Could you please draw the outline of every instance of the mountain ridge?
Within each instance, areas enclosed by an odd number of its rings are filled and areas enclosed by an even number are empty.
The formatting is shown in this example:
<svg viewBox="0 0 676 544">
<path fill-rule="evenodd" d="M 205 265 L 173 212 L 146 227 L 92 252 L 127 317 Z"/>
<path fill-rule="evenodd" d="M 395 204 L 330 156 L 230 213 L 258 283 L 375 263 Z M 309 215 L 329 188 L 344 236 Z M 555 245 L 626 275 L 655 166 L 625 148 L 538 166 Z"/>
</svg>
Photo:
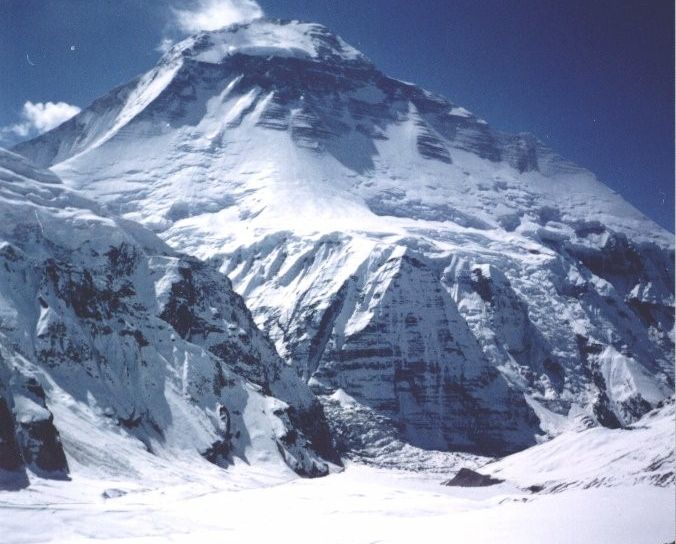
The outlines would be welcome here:
<svg viewBox="0 0 676 544">
<path fill-rule="evenodd" d="M 268 338 L 256 328 L 248 310 L 227 279 L 204 263 L 177 253 L 138 224 L 108 216 L 92 202 L 63 186 L 53 174 L 34 170 L 24 159 L 0 148 L 0 207 L 4 220 L 0 230 L 0 427 L 0 486 L 28 486 L 27 470 L 43 478 L 66 479 L 73 467 L 77 472 L 103 470 L 120 478 L 171 466 L 171 462 L 227 466 L 244 461 L 310 476 L 327 474 L 331 463 L 338 463 L 321 407 L 306 385 L 282 362 Z"/>
</svg>

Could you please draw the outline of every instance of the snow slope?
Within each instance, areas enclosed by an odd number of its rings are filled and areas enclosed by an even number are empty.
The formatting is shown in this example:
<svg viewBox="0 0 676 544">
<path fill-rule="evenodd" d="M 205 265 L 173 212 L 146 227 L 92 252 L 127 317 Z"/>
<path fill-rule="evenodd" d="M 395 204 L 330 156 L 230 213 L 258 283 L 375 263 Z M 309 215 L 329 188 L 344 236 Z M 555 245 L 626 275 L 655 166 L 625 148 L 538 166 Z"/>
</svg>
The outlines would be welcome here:
<svg viewBox="0 0 676 544">
<path fill-rule="evenodd" d="M 267 337 L 257 329 L 241 298 L 233 292 L 227 278 L 205 264 L 175 252 L 138 224 L 110 217 L 95 204 L 65 187 L 53 174 L 33 168 L 24 158 L 0 149 L 0 325 L 0 487 L 23 487 L 32 475 L 63 480 L 80 473 L 132 478 L 145 478 L 145 467 L 176 474 L 210 462 L 224 468 L 240 460 L 288 473 L 291 468 L 302 475 L 314 476 L 329 473 L 327 460 L 336 460 L 321 407 L 311 391 L 279 357 Z"/>
<path fill-rule="evenodd" d="M 481 467 L 481 472 L 527 487 L 536 486 L 542 492 L 560 492 L 564 489 L 627 486 L 642 484 L 649 484 L 673 490 L 676 482 L 674 474 L 675 464 L 674 450 L 675 442 L 675 407 L 673 397 L 659 408 L 652 411 L 637 422 L 624 429 L 610 429 L 599 427 L 575 431 L 568 431 L 547 442 Z"/>
<path fill-rule="evenodd" d="M 674 392 L 674 236 L 650 221 L 585 170 L 567 162 L 530 135 L 501 134 L 468 111 L 418 87 L 386 77 L 363 56 L 321 26 L 290 21 L 261 20 L 195 36 L 175 45 L 150 72 L 105 96 L 53 131 L 15 147 L 16 151 L 57 172 L 67 185 L 95 199 L 113 214 L 143 223 L 176 249 L 215 263 L 227 274 L 281 354 L 318 393 L 329 396 L 341 389 L 374 414 L 390 421 L 403 441 L 415 447 L 503 454 L 534 444 L 538 434 L 553 436 L 584 421 L 612 427 L 628 425 Z"/>
</svg>

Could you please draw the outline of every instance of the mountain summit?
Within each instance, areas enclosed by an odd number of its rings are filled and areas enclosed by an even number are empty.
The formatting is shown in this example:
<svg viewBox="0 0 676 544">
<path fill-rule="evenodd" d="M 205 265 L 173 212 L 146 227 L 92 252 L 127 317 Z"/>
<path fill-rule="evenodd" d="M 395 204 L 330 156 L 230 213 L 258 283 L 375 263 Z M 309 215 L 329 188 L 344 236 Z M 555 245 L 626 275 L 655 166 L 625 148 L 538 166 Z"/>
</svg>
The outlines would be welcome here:
<svg viewBox="0 0 676 544">
<path fill-rule="evenodd" d="M 252 23 L 234 25 L 218 31 L 203 32 L 177 44 L 165 59 L 180 56 L 202 62 L 221 64 L 228 57 L 239 54 L 251 56 L 307 59 L 327 63 L 347 63 L 371 65 L 365 56 L 321 25 L 294 21 L 278 21 L 266 19 L 259 19 Z"/>
<path fill-rule="evenodd" d="M 531 136 L 502 134 L 465 109 L 416 86 L 386 76 L 356 50 L 318 24 L 261 20 L 191 37 L 173 47 L 151 71 L 99 99 L 65 124 L 13 150 L 58 173 L 66 184 L 102 204 L 110 213 L 145 224 L 172 247 L 220 266 L 250 307 L 257 323 L 272 337 L 280 354 L 323 399 L 335 429 L 343 429 L 346 449 L 369 448 L 370 426 L 389 427 L 399 439 L 422 448 L 501 454 L 529 446 L 540 433 L 552 435 L 578 425 L 626 426 L 673 393 L 674 264 L 673 236 L 637 211 L 587 171 L 562 158 Z"/>
</svg>

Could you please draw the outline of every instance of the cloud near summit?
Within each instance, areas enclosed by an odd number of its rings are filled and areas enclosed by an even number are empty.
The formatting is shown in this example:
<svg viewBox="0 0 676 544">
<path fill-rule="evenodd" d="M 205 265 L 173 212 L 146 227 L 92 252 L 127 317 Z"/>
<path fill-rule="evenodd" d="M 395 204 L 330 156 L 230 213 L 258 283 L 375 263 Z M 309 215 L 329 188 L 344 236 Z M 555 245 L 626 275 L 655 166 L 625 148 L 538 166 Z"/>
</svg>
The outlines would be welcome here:
<svg viewBox="0 0 676 544">
<path fill-rule="evenodd" d="M 246 23 L 261 17 L 265 14 L 259 4 L 254 0 L 196 0 L 190 8 L 185 9 L 171 8 L 179 29 L 187 34 L 205 30 L 215 30 L 236 23 Z"/>
</svg>

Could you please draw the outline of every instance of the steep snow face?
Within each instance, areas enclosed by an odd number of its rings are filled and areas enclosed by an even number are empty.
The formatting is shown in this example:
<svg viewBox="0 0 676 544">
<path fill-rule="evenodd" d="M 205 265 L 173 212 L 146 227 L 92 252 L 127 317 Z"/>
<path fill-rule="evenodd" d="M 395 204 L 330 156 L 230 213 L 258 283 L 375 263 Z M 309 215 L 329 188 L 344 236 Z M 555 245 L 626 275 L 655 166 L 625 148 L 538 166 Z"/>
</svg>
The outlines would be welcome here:
<svg viewBox="0 0 676 544">
<path fill-rule="evenodd" d="M 79 189 L 117 215 L 144 223 L 173 247 L 222 266 L 282 355 L 317 392 L 328 395 L 340 389 L 394 423 L 404 439 L 415 446 L 502 453 L 530 445 L 536 433 L 558 434 L 582 416 L 609 427 L 628 424 L 673 392 L 674 265 L 673 238 L 584 170 L 564 160 L 530 136 L 501 134 L 466 110 L 417 87 L 385 76 L 362 56 L 318 25 L 264 20 L 198 35 L 175 46 L 148 74 L 92 104 L 70 122 L 15 149 L 60 174 L 68 186 Z"/>
<path fill-rule="evenodd" d="M 384 76 L 357 52 L 319 25 L 264 20 L 194 36 L 174 46 L 150 72 L 100 99 L 54 131 L 15 148 L 41 166 L 55 165 L 71 184 L 82 183 L 125 213 L 163 231 L 182 219 L 184 229 L 191 226 L 190 218 L 231 208 L 230 213 L 250 219 L 252 227 L 278 229 L 281 222 L 294 226 L 322 218 L 323 226 L 310 225 L 307 230 L 354 230 L 357 217 L 363 230 L 410 229 L 412 222 L 450 223 L 465 228 L 514 232 L 533 237 L 548 223 L 566 225 L 569 230 L 594 228 L 594 221 L 636 237 L 674 245 L 667 233 L 645 218 L 586 171 L 568 163 L 529 136 L 499 134 L 471 113 L 419 88 Z M 147 199 L 128 199 L 140 189 Z M 229 214 L 221 213 L 212 219 L 230 220 Z M 178 196 L 187 202 L 174 208 Z M 127 181 L 111 187 L 112 179 Z"/>
<path fill-rule="evenodd" d="M 8 487 L 28 484 L 24 470 L 44 477 L 67 478 L 70 466 L 104 468 L 114 475 L 131 477 L 135 470 L 127 461 L 128 450 L 145 450 L 160 457 L 196 463 L 210 461 L 224 467 L 238 458 L 308 475 L 327 474 L 328 466 L 322 456 L 335 460 L 321 406 L 304 383 L 285 365 L 266 336 L 256 327 L 241 298 L 234 293 L 227 278 L 205 264 L 174 252 L 154 235 L 135 223 L 108 217 L 95 205 L 63 186 L 54 175 L 33 169 L 23 158 L 0 149 L 0 347 L 1 486 Z"/>
</svg>

